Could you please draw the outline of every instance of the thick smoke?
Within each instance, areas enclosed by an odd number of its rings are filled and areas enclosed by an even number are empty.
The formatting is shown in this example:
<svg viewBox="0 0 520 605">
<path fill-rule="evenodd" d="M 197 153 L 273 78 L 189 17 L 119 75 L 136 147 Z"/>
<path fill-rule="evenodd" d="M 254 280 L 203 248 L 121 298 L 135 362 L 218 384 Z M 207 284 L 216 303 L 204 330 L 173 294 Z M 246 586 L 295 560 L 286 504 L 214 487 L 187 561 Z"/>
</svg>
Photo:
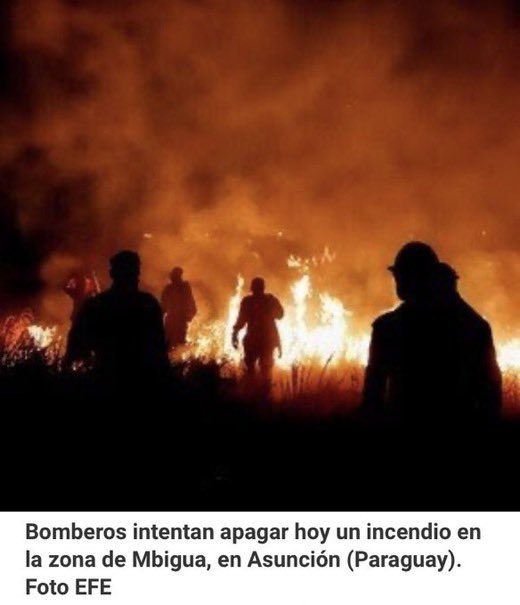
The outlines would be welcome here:
<svg viewBox="0 0 520 605">
<path fill-rule="evenodd" d="M 361 324 L 394 301 L 390 277 L 384 272 L 400 244 L 412 237 L 427 240 L 460 271 L 462 292 L 503 331 L 516 327 L 519 292 L 520 171 L 516 167 L 520 149 L 519 103 L 520 36 L 513 3 L 485 2 L 322 2 L 223 0 L 13 0 L 3 5 L 0 65 L 4 75 L 0 89 L 2 186 L 0 217 L 0 302 L 5 310 L 15 304 L 37 304 L 49 320 L 65 319 L 68 303 L 58 287 L 72 268 L 95 268 L 106 283 L 105 258 L 120 247 L 136 247 L 143 255 L 145 285 L 157 293 L 173 265 L 183 264 L 207 313 L 220 313 L 238 272 L 265 275 L 273 289 L 285 293 L 291 273 L 284 262 L 289 254 L 319 255 L 327 245 L 337 259 L 320 267 L 317 285 L 342 298 Z"/>
</svg>

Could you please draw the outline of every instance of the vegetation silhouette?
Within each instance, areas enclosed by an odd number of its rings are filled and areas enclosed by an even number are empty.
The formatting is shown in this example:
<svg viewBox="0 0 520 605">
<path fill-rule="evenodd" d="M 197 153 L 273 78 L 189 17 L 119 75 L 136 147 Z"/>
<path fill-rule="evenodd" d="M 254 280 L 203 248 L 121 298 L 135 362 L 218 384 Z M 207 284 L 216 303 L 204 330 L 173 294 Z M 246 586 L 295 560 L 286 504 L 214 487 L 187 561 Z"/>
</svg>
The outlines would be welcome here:
<svg viewBox="0 0 520 605">
<path fill-rule="evenodd" d="M 520 426 L 512 419 L 498 419 L 499 376 L 494 365 L 491 334 L 486 323 L 459 297 L 454 270 L 438 261 L 435 254 L 421 245 L 421 270 L 430 266 L 429 280 L 409 279 L 409 252 L 399 254 L 392 269 L 404 305 L 434 293 L 430 307 L 413 311 L 405 346 L 422 347 L 426 336 L 434 337 L 438 353 L 455 347 L 433 372 L 423 365 L 436 362 L 430 350 L 399 368 L 416 368 L 419 377 L 406 378 L 406 389 L 417 389 L 415 407 L 409 397 L 387 401 L 387 391 L 380 388 L 377 333 L 362 402 L 372 412 L 386 406 L 392 410 L 391 423 L 385 414 L 356 415 L 362 392 L 358 382 L 346 391 L 322 381 L 311 401 L 298 391 L 266 405 L 252 405 L 235 376 L 226 372 L 222 363 L 198 361 L 167 363 L 162 309 L 153 296 L 139 291 L 140 259 L 134 252 L 123 251 L 111 259 L 112 288 L 85 302 L 71 329 L 66 361 L 50 363 L 38 348 L 10 363 L 0 363 L 0 393 L 9 430 L 1 442 L 3 458 L 28 461 L 5 466 L 4 506 L 21 509 L 82 510 L 209 510 L 402 510 L 507 509 L 514 502 L 517 446 Z M 258 297 L 269 311 L 259 324 L 266 339 L 254 359 L 257 364 L 263 353 L 273 356 L 278 343 L 273 326 L 284 309 L 255 282 L 251 298 Z M 482 364 L 483 377 L 472 374 L 466 385 L 459 386 L 448 363 L 461 363 L 452 329 L 462 328 L 461 335 L 482 347 L 465 353 Z M 235 327 L 235 345 L 240 327 L 252 329 L 251 347 L 258 344 L 253 326 L 257 316 L 244 302 Z M 438 410 L 432 393 L 456 407 Z M 435 333 L 421 323 L 434 313 Z M 420 420 L 414 427 L 394 419 Z"/>
</svg>

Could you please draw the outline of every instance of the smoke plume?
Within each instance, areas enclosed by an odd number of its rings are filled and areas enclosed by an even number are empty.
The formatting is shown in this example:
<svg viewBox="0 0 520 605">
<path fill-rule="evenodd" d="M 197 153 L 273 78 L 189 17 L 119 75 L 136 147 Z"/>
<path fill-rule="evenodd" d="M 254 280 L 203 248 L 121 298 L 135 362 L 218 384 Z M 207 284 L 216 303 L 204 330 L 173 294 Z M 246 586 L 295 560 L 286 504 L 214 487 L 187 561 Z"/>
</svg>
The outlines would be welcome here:
<svg viewBox="0 0 520 605">
<path fill-rule="evenodd" d="M 336 259 L 321 266 L 315 284 L 342 298 L 358 322 L 366 327 L 371 317 L 395 300 L 387 268 L 400 245 L 411 238 L 427 240 L 461 274 L 461 291 L 502 333 L 517 327 L 520 298 L 520 208 L 519 204 L 520 100 L 520 36 L 515 3 L 483 1 L 392 2 L 268 0 L 258 3 L 241 0 L 15 0 L 2 3 L 0 53 L 1 177 L 0 224 L 0 302 L 4 310 L 20 304 L 39 305 L 39 312 L 54 322 L 66 318 L 68 302 L 58 287 L 73 268 L 96 269 L 106 284 L 106 258 L 119 248 L 136 248 L 143 255 L 143 285 L 157 293 L 173 265 L 183 265 L 208 316 L 221 313 L 237 274 L 266 276 L 269 288 L 283 294 L 293 274 L 285 262 L 289 255 L 320 256 L 327 246 Z"/>
</svg>

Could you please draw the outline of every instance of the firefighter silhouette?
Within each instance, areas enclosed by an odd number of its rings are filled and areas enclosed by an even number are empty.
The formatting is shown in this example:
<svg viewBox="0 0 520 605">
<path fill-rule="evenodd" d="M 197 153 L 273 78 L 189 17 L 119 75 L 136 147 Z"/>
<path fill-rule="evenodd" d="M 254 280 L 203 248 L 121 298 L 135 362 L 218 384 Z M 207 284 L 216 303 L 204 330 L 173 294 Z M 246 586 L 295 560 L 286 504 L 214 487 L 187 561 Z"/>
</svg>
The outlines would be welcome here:
<svg viewBox="0 0 520 605">
<path fill-rule="evenodd" d="M 166 363 L 166 345 L 160 305 L 152 295 L 139 290 L 140 263 L 139 255 L 132 251 L 121 251 L 110 259 L 110 274 L 113 282 L 109 289 L 94 297 L 87 300 L 80 309 L 71 327 L 67 346 L 66 363 L 70 364 L 76 361 L 86 361 L 92 358 L 95 368 L 103 374 L 128 380 L 160 368 L 164 368 Z"/>
<path fill-rule="evenodd" d="M 74 321 L 85 301 L 99 293 L 99 286 L 94 274 L 90 276 L 79 272 L 73 272 L 68 278 L 63 287 L 63 291 L 72 299 L 72 309 L 70 319 Z"/>
<path fill-rule="evenodd" d="M 161 304 L 165 319 L 165 326 L 167 342 L 169 349 L 182 345 L 186 343 L 188 326 L 198 312 L 189 282 L 183 280 L 183 269 L 179 267 L 175 267 L 170 274 L 170 283 L 164 288 L 161 298 Z"/>
<path fill-rule="evenodd" d="M 461 299 L 460 295 L 458 292 L 458 284 L 459 276 L 455 269 L 450 265 L 443 262 L 439 262 L 434 269 L 433 278 L 433 296 L 440 304 L 444 306 L 455 303 Z"/>
<path fill-rule="evenodd" d="M 462 299 L 457 290 L 457 274 L 451 266 L 440 262 L 432 248 L 421 242 L 409 242 L 398 252 L 393 266 L 389 267 L 395 280 L 397 294 L 403 303 L 394 310 L 377 318 L 374 323 L 364 387 L 362 409 L 370 413 L 388 412 L 391 417 L 406 420 L 460 420 L 494 418 L 499 414 L 501 403 L 501 375 L 497 364 L 491 329 L 488 323 Z"/>
<path fill-rule="evenodd" d="M 246 333 L 243 340 L 244 352 L 244 360 L 248 376 L 252 378 L 256 373 L 258 364 L 262 381 L 265 385 L 270 382 L 274 363 L 274 354 L 277 349 L 280 356 L 282 352 L 280 339 L 276 321 L 283 318 L 284 312 L 282 305 L 276 297 L 271 294 L 265 293 L 265 282 L 261 277 L 255 277 L 251 283 L 251 294 L 243 298 L 241 302 L 238 318 L 233 328 L 232 343 L 234 347 L 238 349 L 238 333 L 246 326 Z"/>
</svg>

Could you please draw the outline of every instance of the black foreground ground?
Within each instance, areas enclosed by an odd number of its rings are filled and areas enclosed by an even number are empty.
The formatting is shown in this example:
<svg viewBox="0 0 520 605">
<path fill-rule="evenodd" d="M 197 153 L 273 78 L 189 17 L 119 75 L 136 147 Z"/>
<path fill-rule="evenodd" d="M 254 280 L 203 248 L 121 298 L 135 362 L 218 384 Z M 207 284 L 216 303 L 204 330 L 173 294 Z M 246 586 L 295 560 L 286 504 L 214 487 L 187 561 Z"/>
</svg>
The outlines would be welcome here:
<svg viewBox="0 0 520 605">
<path fill-rule="evenodd" d="M 326 414 L 317 412 L 326 402 L 307 404 L 245 400 L 234 382 L 219 378 L 218 368 L 202 365 L 189 371 L 174 367 L 169 375 L 152 384 L 129 379 L 126 385 L 111 385 L 90 375 L 66 375 L 34 362 L 0 370 L 0 394 L 4 412 L 2 427 L 3 485 L 3 510 L 518 510 L 517 488 L 520 459 L 520 423 L 511 419 L 484 426 L 467 422 L 431 424 L 399 425 L 384 420 L 376 423 L 360 419 L 349 406 L 328 406 Z"/>
</svg>

